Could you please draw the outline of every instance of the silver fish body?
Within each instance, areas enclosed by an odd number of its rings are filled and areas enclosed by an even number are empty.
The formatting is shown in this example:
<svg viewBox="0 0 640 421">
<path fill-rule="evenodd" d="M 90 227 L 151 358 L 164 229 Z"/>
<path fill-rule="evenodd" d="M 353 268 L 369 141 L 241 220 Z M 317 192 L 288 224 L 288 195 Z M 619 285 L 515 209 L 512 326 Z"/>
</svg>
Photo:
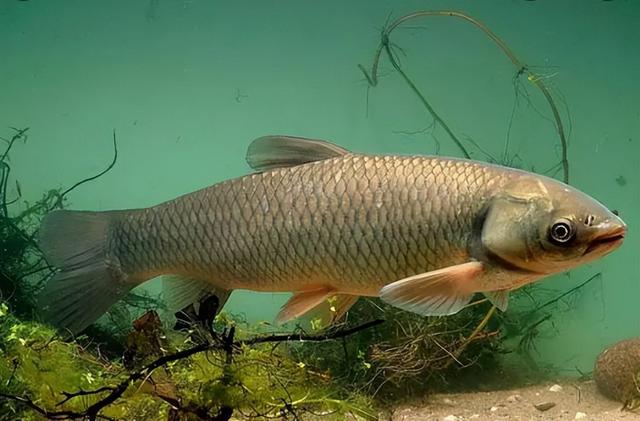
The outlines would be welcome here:
<svg viewBox="0 0 640 421">
<path fill-rule="evenodd" d="M 502 292 L 600 256 L 611 250 L 598 247 L 586 254 L 585 250 L 598 238 L 607 238 L 603 245 L 619 244 L 626 228 L 623 222 L 595 200 L 557 181 L 531 173 L 473 161 L 441 157 L 356 155 L 329 144 L 294 138 L 269 138 L 265 161 L 253 165 L 262 171 L 211 186 L 150 208 L 97 213 L 66 211 L 51 213 L 43 223 L 41 241 L 50 261 L 63 270 L 43 296 L 55 309 L 68 300 L 60 295 L 80 281 L 86 283 L 106 270 L 111 303 L 135 285 L 162 274 L 196 281 L 215 292 L 242 289 L 261 291 L 290 291 L 297 293 L 280 315 L 286 321 L 319 306 L 330 297 L 339 297 L 337 314 L 342 315 L 358 296 L 381 296 L 394 305 L 423 314 L 449 314 L 460 310 L 474 292 Z M 576 225 L 574 236 L 583 231 L 580 243 L 572 245 L 570 254 L 563 246 L 544 244 L 549 226 L 554 226 L 551 216 L 560 211 L 565 213 L 554 218 Z M 68 230 L 72 219 L 78 227 L 88 225 L 100 236 L 98 252 L 90 241 L 68 250 L 60 243 L 61 230 Z M 54 323 L 78 331 L 107 309 L 102 306 L 88 316 L 54 310 Z M 297 151 L 290 162 L 271 163 L 290 150 L 292 141 L 296 147 L 311 147 L 311 158 Z M 104 266 L 86 273 L 81 269 L 97 263 Z"/>
</svg>

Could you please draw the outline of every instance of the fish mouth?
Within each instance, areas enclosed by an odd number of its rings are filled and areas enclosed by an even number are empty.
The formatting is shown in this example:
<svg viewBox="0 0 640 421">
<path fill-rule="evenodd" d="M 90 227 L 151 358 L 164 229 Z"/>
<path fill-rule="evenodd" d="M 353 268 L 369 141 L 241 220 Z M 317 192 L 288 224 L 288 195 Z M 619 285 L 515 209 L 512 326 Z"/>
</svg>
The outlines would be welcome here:
<svg viewBox="0 0 640 421">
<path fill-rule="evenodd" d="M 585 255 L 593 252 L 596 250 L 601 250 L 604 252 L 608 252 L 618 247 L 622 242 L 624 238 L 626 231 L 626 226 L 621 226 L 595 238 L 589 245 L 585 251 Z"/>
</svg>

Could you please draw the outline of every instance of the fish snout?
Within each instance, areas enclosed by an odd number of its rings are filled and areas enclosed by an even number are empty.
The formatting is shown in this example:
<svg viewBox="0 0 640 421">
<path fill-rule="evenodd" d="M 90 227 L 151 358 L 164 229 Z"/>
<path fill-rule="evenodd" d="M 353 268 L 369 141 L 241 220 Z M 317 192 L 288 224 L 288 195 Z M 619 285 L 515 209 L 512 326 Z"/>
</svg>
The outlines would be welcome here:
<svg viewBox="0 0 640 421">
<path fill-rule="evenodd" d="M 627 226 L 623 220 L 616 215 L 611 215 L 613 217 L 597 225 L 595 228 L 596 233 L 590 243 L 585 252 L 585 254 L 589 254 L 597 250 L 599 255 L 603 255 L 608 253 L 619 247 L 623 241 L 627 231 Z"/>
</svg>

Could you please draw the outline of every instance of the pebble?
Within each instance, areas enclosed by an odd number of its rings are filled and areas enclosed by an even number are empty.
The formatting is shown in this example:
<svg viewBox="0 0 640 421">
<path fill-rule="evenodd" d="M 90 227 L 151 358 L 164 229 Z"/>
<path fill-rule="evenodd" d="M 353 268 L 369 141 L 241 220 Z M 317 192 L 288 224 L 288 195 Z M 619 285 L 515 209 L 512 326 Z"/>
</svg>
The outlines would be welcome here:
<svg viewBox="0 0 640 421">
<path fill-rule="evenodd" d="M 514 394 L 516 395 L 512 395 L 508 397 L 507 398 L 507 402 L 513 403 L 518 402 L 522 400 L 522 396 L 518 394 Z"/>
<path fill-rule="evenodd" d="M 448 398 L 444 398 L 443 401 L 443 402 L 445 405 L 454 406 L 455 404 L 456 403 L 452 400 Z"/>
<path fill-rule="evenodd" d="M 540 411 L 546 411 L 556 406 L 556 403 L 554 402 L 543 402 L 534 405 L 535 408 Z"/>
<path fill-rule="evenodd" d="M 574 419 L 576 419 L 574 420 L 583 419 L 587 417 L 587 414 L 583 412 L 576 412 Z"/>
<path fill-rule="evenodd" d="M 454 415 L 448 415 L 441 420 L 446 421 L 459 421 L 460 419 L 460 418 Z"/>
<path fill-rule="evenodd" d="M 549 391 L 552 392 L 558 392 L 562 391 L 563 387 L 557 384 L 555 384 L 549 388 Z"/>
<path fill-rule="evenodd" d="M 468 418 L 471 419 L 476 419 L 480 418 L 480 415 L 478 414 L 473 414 Z"/>
</svg>

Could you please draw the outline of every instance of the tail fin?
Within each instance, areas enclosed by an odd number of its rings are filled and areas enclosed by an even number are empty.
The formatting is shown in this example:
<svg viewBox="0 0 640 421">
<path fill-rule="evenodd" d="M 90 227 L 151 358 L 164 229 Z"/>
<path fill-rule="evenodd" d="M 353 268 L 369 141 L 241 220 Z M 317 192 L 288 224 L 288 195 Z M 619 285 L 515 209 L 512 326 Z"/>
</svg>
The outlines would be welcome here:
<svg viewBox="0 0 640 421">
<path fill-rule="evenodd" d="M 126 281 L 127 276 L 118 267 L 107 261 L 107 243 L 112 221 L 123 213 L 118 211 L 102 212 L 68 211 L 55 211 L 45 216 L 39 231 L 39 244 L 49 263 L 60 269 L 49 281 L 39 296 L 38 305 L 43 321 L 74 333 L 78 333 L 95 321 L 136 285 Z"/>
</svg>

